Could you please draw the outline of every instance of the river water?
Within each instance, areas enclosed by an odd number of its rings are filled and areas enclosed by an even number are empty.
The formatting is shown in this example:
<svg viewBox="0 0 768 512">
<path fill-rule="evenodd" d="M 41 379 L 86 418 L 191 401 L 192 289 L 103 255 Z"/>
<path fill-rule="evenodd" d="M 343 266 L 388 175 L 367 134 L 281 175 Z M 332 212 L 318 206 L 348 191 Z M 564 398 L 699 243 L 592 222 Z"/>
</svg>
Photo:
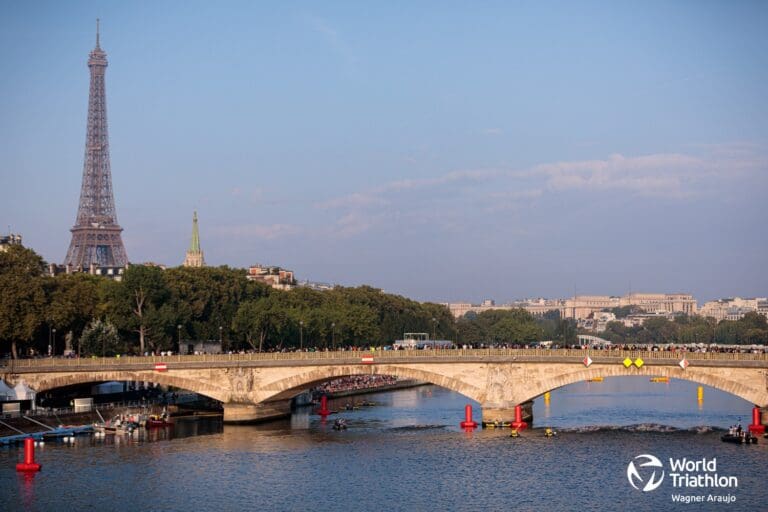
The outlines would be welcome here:
<svg viewBox="0 0 768 512">
<path fill-rule="evenodd" d="M 675 380 L 668 384 L 649 383 L 646 378 L 607 378 L 603 383 L 579 383 L 553 391 L 548 406 L 540 397 L 534 404 L 535 427 L 512 439 L 507 429 L 464 432 L 458 427 L 467 398 L 442 388 L 427 386 L 366 396 L 378 405 L 338 414 L 348 420 L 349 430 L 338 432 L 305 409 L 288 420 L 255 426 L 224 426 L 216 419 L 181 421 L 172 429 L 153 431 L 136 438 L 78 438 L 73 445 L 50 442 L 36 452 L 44 470 L 30 479 L 15 473 L 15 464 L 22 456 L 20 448 L 0 448 L 0 510 L 49 511 L 74 510 L 122 511 L 261 510 L 405 511 L 498 510 L 768 510 L 768 438 L 753 447 L 721 443 L 722 429 L 742 419 L 744 425 L 749 424 L 751 403 L 707 387 L 702 405 L 696 401 L 696 384 Z M 718 476 L 736 476 L 738 488 L 675 488 L 669 459 L 714 460 Z M 636 459 L 639 489 L 665 472 L 659 488 L 645 493 L 629 484 L 627 465 L 641 453 L 657 456 L 663 468 L 639 466 L 650 459 Z M 706 501 L 689 505 L 672 500 L 677 495 Z M 551 426 L 559 432 L 557 438 L 544 438 L 543 426 Z M 707 501 L 712 495 L 734 500 L 729 503 Z M 352 397 L 330 403 L 339 409 Z"/>
</svg>

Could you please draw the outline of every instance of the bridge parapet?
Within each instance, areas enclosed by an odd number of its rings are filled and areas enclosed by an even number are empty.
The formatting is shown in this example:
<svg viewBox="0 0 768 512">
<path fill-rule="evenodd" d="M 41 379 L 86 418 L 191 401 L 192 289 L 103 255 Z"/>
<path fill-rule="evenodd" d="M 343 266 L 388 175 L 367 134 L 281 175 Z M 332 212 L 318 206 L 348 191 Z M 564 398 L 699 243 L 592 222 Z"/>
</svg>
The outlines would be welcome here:
<svg viewBox="0 0 768 512">
<path fill-rule="evenodd" d="M 439 360 L 444 361 L 470 361 L 507 359 L 520 362 L 547 360 L 557 361 L 580 360 L 588 356 L 595 361 L 620 361 L 628 358 L 634 361 L 639 357 L 647 364 L 675 364 L 683 358 L 692 361 L 723 361 L 768 363 L 768 353 L 699 352 L 633 350 L 532 349 L 491 349 L 442 349 L 382 351 L 337 351 L 202 355 L 188 355 L 99 358 L 49 358 L 6 360 L 0 369 L 4 373 L 25 373 L 29 371 L 55 371 L 106 368 L 143 368 L 156 363 L 176 363 L 212 366 L 235 366 L 239 363 L 252 363 L 245 366 L 258 366 L 259 362 L 271 366 L 277 363 L 294 364 L 353 363 L 363 356 L 373 356 L 376 361 L 391 362 Z"/>
</svg>

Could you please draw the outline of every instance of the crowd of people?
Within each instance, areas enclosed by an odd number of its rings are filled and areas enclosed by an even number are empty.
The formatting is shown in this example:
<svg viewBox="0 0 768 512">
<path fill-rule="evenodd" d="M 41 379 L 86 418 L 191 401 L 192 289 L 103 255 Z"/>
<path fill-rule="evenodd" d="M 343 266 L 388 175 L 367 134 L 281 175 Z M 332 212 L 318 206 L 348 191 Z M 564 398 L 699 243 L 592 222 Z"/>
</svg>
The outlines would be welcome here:
<svg viewBox="0 0 768 512">
<path fill-rule="evenodd" d="M 371 389 L 394 384 L 398 381 L 397 377 L 386 375 L 356 375 L 332 380 L 321 384 L 312 390 L 314 398 L 323 395 L 331 395 L 335 393 L 357 390 Z"/>
</svg>

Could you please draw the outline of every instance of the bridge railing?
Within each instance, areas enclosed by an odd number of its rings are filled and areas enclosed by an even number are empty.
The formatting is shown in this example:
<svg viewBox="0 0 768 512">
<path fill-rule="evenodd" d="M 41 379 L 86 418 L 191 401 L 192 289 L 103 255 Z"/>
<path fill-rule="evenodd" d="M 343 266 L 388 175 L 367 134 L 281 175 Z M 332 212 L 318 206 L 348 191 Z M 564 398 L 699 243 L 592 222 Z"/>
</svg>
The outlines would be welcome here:
<svg viewBox="0 0 768 512">
<path fill-rule="evenodd" d="M 471 360 L 492 357 L 515 358 L 583 358 L 588 355 L 593 359 L 609 358 L 622 360 L 628 357 L 633 360 L 639 357 L 645 361 L 664 360 L 679 360 L 684 357 L 691 361 L 702 360 L 747 361 L 768 361 L 768 353 L 709 352 L 660 351 L 638 350 L 524 349 L 484 348 L 486 349 L 432 349 L 420 350 L 416 349 L 389 351 L 332 351 L 234 354 L 219 354 L 97 358 L 49 358 L 6 360 L 3 365 L 7 372 L 15 369 L 54 368 L 59 369 L 91 367 L 123 367 L 131 365 L 143 366 L 158 363 L 207 363 L 275 361 L 280 362 L 309 363 L 313 361 L 343 361 L 358 360 L 364 356 L 373 356 L 375 361 L 380 362 L 388 360 L 445 358 L 449 359 L 464 358 Z"/>
</svg>

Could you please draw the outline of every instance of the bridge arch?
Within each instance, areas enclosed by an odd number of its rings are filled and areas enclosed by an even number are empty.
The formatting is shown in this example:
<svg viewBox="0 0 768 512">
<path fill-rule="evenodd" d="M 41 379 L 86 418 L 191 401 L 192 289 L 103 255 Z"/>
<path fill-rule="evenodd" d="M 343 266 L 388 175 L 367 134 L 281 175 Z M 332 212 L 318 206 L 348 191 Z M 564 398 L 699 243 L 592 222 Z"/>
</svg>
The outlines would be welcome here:
<svg viewBox="0 0 768 512">
<path fill-rule="evenodd" d="M 260 401 L 266 401 L 288 399 L 320 383 L 342 377 L 362 375 L 387 375 L 405 379 L 422 381 L 449 389 L 476 401 L 481 401 L 485 394 L 485 390 L 472 385 L 463 380 L 420 368 L 415 368 L 404 365 L 395 365 L 379 364 L 371 366 L 357 365 L 340 365 L 317 367 L 312 368 L 307 371 L 290 376 L 265 385 L 260 395 Z"/>
<path fill-rule="evenodd" d="M 754 378 L 748 384 L 744 382 L 743 375 L 740 380 L 735 380 L 727 369 L 717 368 L 699 368 L 682 371 L 676 367 L 657 366 L 638 369 L 631 368 L 627 369 L 614 365 L 596 365 L 589 368 L 581 368 L 576 370 L 566 371 L 553 376 L 529 382 L 514 391 L 515 401 L 522 403 L 538 397 L 548 392 L 577 382 L 600 377 L 621 377 L 630 376 L 657 377 L 666 377 L 688 381 L 709 386 L 741 398 L 757 406 L 764 407 L 768 405 L 768 372 L 754 370 Z"/>
<path fill-rule="evenodd" d="M 20 375 L 18 380 L 23 381 L 38 393 L 64 387 L 81 384 L 115 381 L 126 382 L 126 381 L 147 382 L 184 389 L 223 402 L 229 401 L 230 395 L 230 390 L 213 385 L 209 382 L 195 378 L 185 377 L 168 373 L 149 371 L 111 371 L 80 372 L 63 374 L 46 374 Z"/>
</svg>

